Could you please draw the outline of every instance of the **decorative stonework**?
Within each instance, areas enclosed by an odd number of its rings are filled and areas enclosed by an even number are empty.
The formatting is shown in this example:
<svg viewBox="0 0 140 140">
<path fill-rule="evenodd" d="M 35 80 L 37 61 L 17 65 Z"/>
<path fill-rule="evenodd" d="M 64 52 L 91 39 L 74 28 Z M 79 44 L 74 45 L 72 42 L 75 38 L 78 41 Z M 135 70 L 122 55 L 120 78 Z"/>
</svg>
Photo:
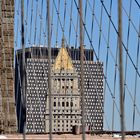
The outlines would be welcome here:
<svg viewBox="0 0 140 140">
<path fill-rule="evenodd" d="M 61 49 L 60 49 L 55 61 L 54 65 L 53 66 L 52 70 L 73 70 L 74 69 L 71 58 L 69 57 L 71 56 L 69 56 L 64 44 L 64 39 L 62 39 L 62 45 Z"/>
<path fill-rule="evenodd" d="M 52 131 L 55 133 L 61 133 L 72 132 L 73 126 L 80 125 L 81 125 L 81 111 L 80 98 L 80 94 L 78 84 L 78 74 L 75 69 L 73 65 L 71 57 L 69 56 L 64 44 L 64 39 L 62 39 L 62 46 L 55 60 L 55 62 L 52 67 L 56 69 L 52 69 L 52 76 L 51 81 L 52 79 L 52 109 L 53 107 L 52 114 L 53 117 L 52 122 Z M 47 97 L 46 116 L 46 132 L 49 132 L 49 100 Z"/>
</svg>

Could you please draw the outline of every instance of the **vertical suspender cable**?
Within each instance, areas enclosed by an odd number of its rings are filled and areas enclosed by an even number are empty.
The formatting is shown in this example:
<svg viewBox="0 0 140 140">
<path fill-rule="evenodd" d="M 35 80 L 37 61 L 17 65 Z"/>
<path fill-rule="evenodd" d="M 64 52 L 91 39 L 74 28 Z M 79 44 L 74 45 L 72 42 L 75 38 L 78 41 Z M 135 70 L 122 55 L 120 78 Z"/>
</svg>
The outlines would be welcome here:
<svg viewBox="0 0 140 140">
<path fill-rule="evenodd" d="M 135 82 L 134 95 L 133 109 L 133 120 L 132 129 L 134 132 L 135 126 L 135 117 L 136 117 L 135 115 L 136 111 L 135 113 L 136 107 L 136 102 L 137 88 L 137 84 L 138 86 L 137 82 L 138 84 L 137 80 L 138 82 L 137 77 L 137 72 L 136 70 L 135 77 Z M 140 48 L 140 21 L 139 23 L 139 31 L 138 40 L 137 51 L 136 64 L 136 68 L 138 69 L 139 60 Z"/>
<path fill-rule="evenodd" d="M 22 75 L 23 73 L 22 80 L 22 98 L 21 96 L 22 100 L 23 108 L 25 111 L 25 105 L 26 107 L 25 103 L 26 105 L 25 98 L 25 50 L 24 35 L 24 0 L 21 0 L 21 37 L 22 41 L 21 39 L 22 43 Z M 25 133 L 26 127 L 26 119 L 25 117 L 24 123 L 23 138 L 24 140 L 27 138 L 25 137 L 26 133 L 25 135 L 26 131 Z"/>
<path fill-rule="evenodd" d="M 83 40 L 83 29 L 82 14 L 82 0 L 79 0 L 79 7 L 80 19 L 79 23 L 80 21 L 80 58 L 81 68 L 80 73 L 81 71 L 80 75 L 81 77 L 80 88 L 82 99 L 81 98 L 82 108 L 82 140 L 85 140 L 85 109 L 84 94 L 84 55 Z"/>
<path fill-rule="evenodd" d="M 3 116 L 3 112 L 2 101 L 3 103 L 2 96 L 2 89 L 1 76 L 0 77 L 0 113 L 1 117 L 0 117 L 1 119 L 0 120 L 1 126 L 0 124 L 0 129 L 3 129 L 4 125 L 3 127 L 3 118 L 1 118 Z M 2 24 L 2 0 L 0 0 L 0 24 Z M 2 44 L 0 42 L 0 48 Z M 1 28 L 0 30 L 2 30 Z"/>
<path fill-rule="evenodd" d="M 52 110 L 51 97 L 52 99 L 51 94 L 51 48 L 50 44 L 51 46 L 50 38 L 51 40 L 50 29 L 50 0 L 47 0 L 47 11 L 48 23 L 47 21 L 48 25 L 48 31 L 47 29 L 48 33 L 48 87 L 49 93 L 48 91 L 49 97 L 49 139 L 52 140 Z"/>
<path fill-rule="evenodd" d="M 125 138 L 124 127 L 124 108 L 123 93 L 124 93 L 123 90 L 123 59 L 122 52 L 123 54 L 122 45 L 122 0 L 118 0 L 118 31 L 119 37 L 118 35 L 119 45 L 119 66 L 120 72 L 119 76 L 120 80 L 119 78 L 120 82 L 120 113 L 121 111 L 120 116 L 121 121 L 120 119 L 121 126 L 121 128 L 122 140 L 126 139 Z"/>
</svg>

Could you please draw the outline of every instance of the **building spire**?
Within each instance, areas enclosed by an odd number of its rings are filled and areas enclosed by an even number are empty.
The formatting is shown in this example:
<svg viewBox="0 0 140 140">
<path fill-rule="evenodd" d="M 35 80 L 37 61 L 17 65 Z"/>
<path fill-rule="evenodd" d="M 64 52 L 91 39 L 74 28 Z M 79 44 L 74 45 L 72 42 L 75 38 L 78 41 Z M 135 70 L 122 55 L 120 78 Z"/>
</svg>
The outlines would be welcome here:
<svg viewBox="0 0 140 140">
<path fill-rule="evenodd" d="M 74 70 L 74 67 L 72 63 L 72 60 L 68 53 L 66 48 L 65 47 L 65 41 L 64 36 L 63 34 L 61 47 L 56 58 L 55 62 L 53 66 L 53 70 L 63 70 L 61 69 L 66 70 Z"/>
<path fill-rule="evenodd" d="M 65 39 L 63 34 L 62 41 L 61 47 L 64 48 L 65 48 Z"/>
</svg>

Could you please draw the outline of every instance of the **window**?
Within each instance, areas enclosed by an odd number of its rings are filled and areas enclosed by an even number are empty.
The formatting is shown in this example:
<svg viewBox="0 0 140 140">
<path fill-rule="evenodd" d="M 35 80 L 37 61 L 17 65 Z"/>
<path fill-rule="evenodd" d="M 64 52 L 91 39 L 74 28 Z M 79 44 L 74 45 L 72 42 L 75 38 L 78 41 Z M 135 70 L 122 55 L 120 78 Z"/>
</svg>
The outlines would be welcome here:
<svg viewBox="0 0 140 140">
<path fill-rule="evenodd" d="M 73 102 L 71 102 L 71 107 L 73 107 Z"/>
<path fill-rule="evenodd" d="M 69 102 L 66 102 L 66 107 L 70 106 L 69 105 Z"/>
<path fill-rule="evenodd" d="M 54 108 L 56 106 L 56 102 L 54 102 Z"/>
<path fill-rule="evenodd" d="M 63 103 L 62 101 L 62 107 L 66 106 L 65 105 L 64 101 Z"/>
</svg>

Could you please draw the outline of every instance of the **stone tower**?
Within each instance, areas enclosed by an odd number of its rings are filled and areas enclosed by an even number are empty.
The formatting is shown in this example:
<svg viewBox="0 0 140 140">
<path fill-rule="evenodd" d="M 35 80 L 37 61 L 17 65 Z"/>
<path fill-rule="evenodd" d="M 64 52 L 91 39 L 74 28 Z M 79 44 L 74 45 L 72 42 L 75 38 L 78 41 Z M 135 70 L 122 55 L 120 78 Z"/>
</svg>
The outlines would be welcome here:
<svg viewBox="0 0 140 140">
<path fill-rule="evenodd" d="M 14 0 L 0 0 L 0 132 L 5 133 L 12 133 L 16 132 L 16 117 L 15 113 L 14 88 L 14 70 L 13 66 L 14 52 Z"/>
<path fill-rule="evenodd" d="M 80 94 L 78 86 L 78 74 L 72 62 L 72 60 L 67 51 L 64 44 L 64 39 L 62 39 L 62 46 L 56 58 L 52 68 L 52 93 L 52 118 L 52 132 L 58 132 L 56 133 L 62 132 L 60 133 L 72 132 L 73 128 L 73 126 L 82 124 L 81 123 L 81 113 L 80 98 Z M 46 132 L 49 132 L 49 100 L 47 97 L 46 116 Z"/>
</svg>

